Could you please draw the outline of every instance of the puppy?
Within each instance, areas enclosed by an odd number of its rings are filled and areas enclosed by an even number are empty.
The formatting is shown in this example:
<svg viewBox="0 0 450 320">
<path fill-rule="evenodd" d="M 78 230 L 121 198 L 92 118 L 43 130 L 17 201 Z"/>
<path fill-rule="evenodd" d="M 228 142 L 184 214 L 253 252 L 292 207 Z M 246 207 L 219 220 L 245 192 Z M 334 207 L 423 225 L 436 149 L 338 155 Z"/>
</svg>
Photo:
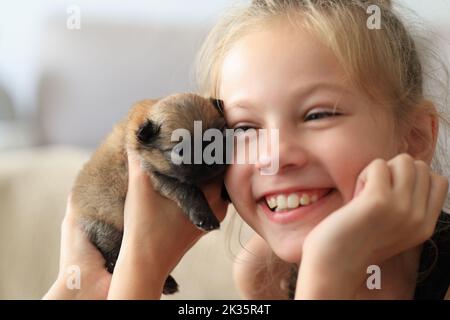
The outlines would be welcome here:
<svg viewBox="0 0 450 320">
<path fill-rule="evenodd" d="M 128 182 L 127 147 L 137 151 L 143 168 L 150 176 L 154 189 L 164 196 L 176 202 L 196 227 L 208 231 L 219 227 L 219 222 L 213 213 L 199 187 L 201 183 L 222 175 L 225 169 L 225 164 L 183 164 L 175 164 L 172 160 L 172 150 L 178 158 L 183 156 L 178 148 L 174 150 L 179 141 L 171 141 L 172 132 L 177 129 L 187 129 L 191 135 L 191 141 L 194 141 L 194 121 L 201 121 L 203 131 L 212 128 L 223 130 L 226 125 L 219 100 L 207 99 L 193 93 L 183 93 L 169 96 L 159 100 L 146 100 L 134 105 L 129 112 L 128 117 L 118 124 L 81 170 L 72 189 L 72 200 L 75 211 L 90 240 L 99 250 L 105 258 L 108 271 L 112 273 L 120 250 L 124 223 L 123 214 Z M 178 285 L 170 275 L 166 280 L 163 293 L 170 294 L 178 291 Z M 194 148 L 191 148 L 191 160 L 194 160 Z M 203 149 L 207 146 L 203 143 Z"/>
</svg>

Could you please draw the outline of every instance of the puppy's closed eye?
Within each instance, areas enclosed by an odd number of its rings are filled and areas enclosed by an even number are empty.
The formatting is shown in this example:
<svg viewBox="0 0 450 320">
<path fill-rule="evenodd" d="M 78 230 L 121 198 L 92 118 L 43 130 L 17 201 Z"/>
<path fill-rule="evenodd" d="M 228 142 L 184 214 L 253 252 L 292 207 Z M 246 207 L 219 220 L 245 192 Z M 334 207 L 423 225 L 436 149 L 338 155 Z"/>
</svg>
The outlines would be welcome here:
<svg viewBox="0 0 450 320">
<path fill-rule="evenodd" d="M 159 125 L 154 122 L 150 120 L 146 120 L 140 127 L 137 131 L 136 134 L 138 140 L 143 144 L 150 144 L 156 140 L 160 131 L 160 125 Z"/>
</svg>

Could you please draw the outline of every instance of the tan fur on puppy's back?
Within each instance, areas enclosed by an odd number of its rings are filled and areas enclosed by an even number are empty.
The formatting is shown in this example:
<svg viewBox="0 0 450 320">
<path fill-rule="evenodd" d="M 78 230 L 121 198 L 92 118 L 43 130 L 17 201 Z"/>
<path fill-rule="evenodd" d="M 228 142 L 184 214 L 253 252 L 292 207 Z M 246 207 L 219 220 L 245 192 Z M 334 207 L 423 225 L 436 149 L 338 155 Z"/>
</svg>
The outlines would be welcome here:
<svg viewBox="0 0 450 320">
<path fill-rule="evenodd" d="M 107 223 L 112 224 L 120 230 L 123 230 L 123 213 L 124 203 L 127 191 L 128 179 L 128 172 L 126 148 L 126 141 L 133 150 L 138 147 L 136 140 L 133 136 L 146 116 L 150 107 L 158 100 L 145 100 L 135 104 L 130 110 L 127 118 L 115 126 L 113 130 L 102 144 L 95 152 L 89 161 L 82 169 L 75 182 L 72 193 L 72 200 L 75 212 L 83 213 L 83 218 L 94 217 Z"/>
</svg>

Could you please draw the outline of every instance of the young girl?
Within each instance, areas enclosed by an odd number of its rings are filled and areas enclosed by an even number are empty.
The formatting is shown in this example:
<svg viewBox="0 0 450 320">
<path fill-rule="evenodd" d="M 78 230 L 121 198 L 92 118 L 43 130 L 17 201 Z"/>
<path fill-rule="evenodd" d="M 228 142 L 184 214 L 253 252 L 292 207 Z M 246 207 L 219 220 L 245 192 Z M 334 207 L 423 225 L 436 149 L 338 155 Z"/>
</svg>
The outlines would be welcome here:
<svg viewBox="0 0 450 320">
<path fill-rule="evenodd" d="M 251 5 L 225 16 L 212 30 L 199 55 L 199 81 L 202 94 L 222 98 L 228 127 L 232 128 L 279 129 L 279 171 L 273 175 L 262 175 L 261 171 L 271 163 L 277 153 L 260 154 L 256 164 L 232 164 L 226 173 L 225 182 L 231 201 L 239 214 L 257 233 L 240 255 L 235 269 L 238 286 L 244 298 L 289 298 L 288 286 L 292 288 L 291 297 L 298 299 L 380 299 L 444 298 L 450 280 L 448 248 L 448 231 L 441 231 L 447 216 L 443 211 L 448 189 L 448 180 L 429 169 L 432 163 L 436 167 L 439 120 L 446 120 L 424 93 L 423 61 L 412 38 L 386 1 L 336 0 L 254 0 Z M 109 298 L 159 298 L 167 275 L 202 234 L 191 225 L 176 206 L 153 191 L 146 175 L 139 169 L 139 161 L 130 149 L 129 156 L 129 188 L 126 201 L 124 239 L 113 278 L 104 269 L 101 257 L 74 224 L 70 204 L 63 224 L 60 275 L 45 298 Z M 219 196 L 220 183 L 215 182 L 203 188 L 219 219 L 225 216 L 226 204 Z M 67 266 L 80 265 L 83 285 L 77 292 L 65 289 Z M 375 266 L 381 272 L 381 289 L 371 290 L 367 285 L 368 271 Z M 368 8 L 376 3 L 381 19 L 380 28 L 370 26 Z M 280 259 L 269 266 L 259 267 L 273 253 Z M 432 251 L 426 241 L 433 236 L 436 251 Z M 418 277 L 425 268 L 429 271 L 423 282 Z M 261 285 L 263 279 L 274 279 L 269 285 Z"/>
</svg>

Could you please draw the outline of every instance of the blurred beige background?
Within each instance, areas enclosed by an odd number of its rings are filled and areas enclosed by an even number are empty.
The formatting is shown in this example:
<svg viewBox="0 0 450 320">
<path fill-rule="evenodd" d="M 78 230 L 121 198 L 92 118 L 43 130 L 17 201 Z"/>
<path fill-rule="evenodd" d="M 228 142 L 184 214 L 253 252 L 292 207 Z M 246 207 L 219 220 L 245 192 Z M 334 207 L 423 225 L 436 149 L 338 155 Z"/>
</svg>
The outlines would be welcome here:
<svg viewBox="0 0 450 320">
<path fill-rule="evenodd" d="M 191 66 L 196 53 L 217 16 L 235 1 L 223 0 L 208 1 L 200 0 L 169 0 L 127 1 L 125 6 L 121 1 L 90 0 L 68 1 L 44 0 L 37 2 L 0 0 L 0 299 L 40 299 L 56 277 L 59 254 L 59 229 L 65 208 L 65 202 L 75 176 L 94 149 L 134 102 L 142 99 L 161 97 L 172 93 L 196 90 Z M 233 257 L 240 249 L 239 241 L 245 242 L 251 232 L 245 225 L 240 238 L 240 218 L 230 221 L 230 214 L 220 231 L 216 231 L 204 237 L 184 258 L 173 274 L 180 284 L 181 292 L 170 299 L 238 299 L 232 279 L 231 270 Z M 450 56 L 450 0 L 423 1 L 419 0 L 402 0 L 405 5 L 415 10 L 432 24 L 447 45 L 442 47 L 443 56 Z M 68 10 L 73 4 L 80 9 L 81 29 L 67 29 Z M 229 225 L 235 226 L 227 232 Z"/>
</svg>

